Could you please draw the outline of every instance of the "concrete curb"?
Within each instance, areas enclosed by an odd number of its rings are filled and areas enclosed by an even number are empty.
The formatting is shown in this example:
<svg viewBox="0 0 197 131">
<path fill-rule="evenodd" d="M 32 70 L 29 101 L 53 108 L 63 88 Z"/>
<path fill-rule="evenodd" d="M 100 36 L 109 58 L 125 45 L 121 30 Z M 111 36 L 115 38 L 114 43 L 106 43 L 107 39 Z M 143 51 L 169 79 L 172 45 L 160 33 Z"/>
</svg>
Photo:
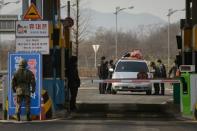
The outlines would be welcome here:
<svg viewBox="0 0 197 131">
<path fill-rule="evenodd" d="M 191 121 L 195 122 L 195 120 L 189 119 L 185 119 L 185 118 L 181 116 L 179 109 L 179 105 L 175 105 L 171 102 L 168 102 L 164 104 L 113 104 L 115 103 L 101 104 L 83 103 L 77 104 L 78 110 L 77 112 L 73 112 L 69 113 L 64 110 L 59 111 L 54 114 L 53 118 L 49 120 L 40 121 L 41 122 L 53 121 L 58 120 L 65 120 L 82 118 L 88 118 L 92 119 L 101 118 L 121 118 L 119 119 L 126 118 L 150 118 L 155 118 L 159 117 L 164 118 L 181 121 Z M 3 115 L 2 108 L 0 108 L 0 116 L 2 116 Z M 2 103 L 0 103 L 0 107 L 2 107 Z M 6 121 L 4 122 L 8 122 L 10 121 Z M 1 123 L 3 120 L 0 121 Z M 40 122 L 39 121 L 35 121 L 38 122 Z"/>
<path fill-rule="evenodd" d="M 77 105 L 80 112 L 87 112 L 85 111 L 92 112 L 104 112 L 109 111 L 109 112 L 113 111 L 122 112 L 139 111 L 141 112 L 144 111 L 151 111 L 153 112 L 158 111 L 162 111 L 165 105 L 166 104 L 126 104 L 128 103 L 123 104 L 119 104 L 109 103 L 105 104 L 104 102 L 104 104 L 98 103 L 100 104 L 88 103 L 81 103 Z"/>
</svg>

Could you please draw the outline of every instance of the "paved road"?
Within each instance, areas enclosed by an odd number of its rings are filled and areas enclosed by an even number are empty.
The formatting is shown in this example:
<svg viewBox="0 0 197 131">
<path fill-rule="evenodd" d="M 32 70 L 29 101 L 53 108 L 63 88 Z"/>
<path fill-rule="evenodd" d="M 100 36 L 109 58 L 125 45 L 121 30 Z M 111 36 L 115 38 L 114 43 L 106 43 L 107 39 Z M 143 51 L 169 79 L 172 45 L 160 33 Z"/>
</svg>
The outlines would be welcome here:
<svg viewBox="0 0 197 131">
<path fill-rule="evenodd" d="M 172 93 L 170 90 L 166 91 L 166 95 L 165 96 L 155 95 L 145 95 L 145 93 L 141 93 L 125 92 L 117 92 L 119 93 L 115 95 L 109 94 L 99 94 L 98 88 L 85 88 L 81 87 L 83 88 L 79 88 L 79 93 L 77 98 L 77 102 L 80 103 L 123 103 L 147 104 L 165 104 L 166 102 L 167 101 L 172 100 Z"/>
<path fill-rule="evenodd" d="M 0 129 L 8 131 L 45 131 L 66 131 L 64 130 L 73 131 L 107 131 L 111 130 L 116 131 L 167 131 L 196 131 L 197 123 L 192 121 L 184 120 L 173 116 L 166 111 L 166 102 L 172 99 L 172 90 L 167 90 L 165 96 L 158 96 L 152 95 L 148 96 L 143 93 L 120 92 L 116 95 L 106 94 L 99 95 L 97 85 L 91 86 L 87 86 L 91 83 L 85 82 L 84 86 L 80 88 L 77 100 L 79 111 L 75 113 L 73 113 L 67 117 L 62 117 L 62 119 L 58 119 L 54 120 L 41 122 L 36 121 L 30 122 L 20 122 L 20 123 L 13 121 L 0 121 Z M 64 116 L 63 112 L 61 116 Z"/>
<path fill-rule="evenodd" d="M 153 95 L 147 96 L 149 95 L 145 95 L 145 92 L 139 93 L 140 92 L 135 93 L 131 92 L 117 92 L 119 93 L 115 95 L 107 94 L 99 94 L 98 85 L 98 83 L 92 83 L 90 79 L 87 79 L 83 78 L 81 84 L 81 88 L 79 88 L 79 91 L 77 101 L 79 103 L 124 103 L 146 104 L 165 104 L 166 102 L 167 101 L 172 100 L 172 94 L 173 92 L 171 86 L 168 84 L 165 85 L 166 89 L 166 94 L 165 96 Z"/>
<path fill-rule="evenodd" d="M 197 123 L 180 121 L 144 121 L 124 120 L 60 120 L 56 121 L 46 122 L 41 122 L 19 123 L 0 123 L 0 127 L 2 131 L 4 130 L 9 131 L 60 131 L 111 131 L 161 131 L 196 131 L 197 125 Z"/>
<path fill-rule="evenodd" d="M 148 96 L 144 94 L 146 93 L 138 93 L 124 92 L 120 92 L 117 94 L 116 95 L 106 94 L 103 95 L 99 94 L 98 88 L 98 84 L 92 83 L 90 79 L 85 79 L 83 78 L 81 83 L 81 88 L 79 88 L 79 92 L 77 100 L 78 103 L 127 103 L 146 104 L 163 104 L 167 101 L 172 99 L 172 91 L 169 85 L 166 85 L 167 89 L 166 94 L 165 96 L 153 96 L 155 95 Z M 2 89 L 0 89 L 0 103 L 2 103 Z"/>
<path fill-rule="evenodd" d="M 79 91 L 77 99 L 77 103 L 80 107 L 80 109 L 84 111 L 85 110 L 89 111 L 96 110 L 96 112 L 100 112 L 113 109 L 114 110 L 123 110 L 121 111 L 129 110 L 146 109 L 148 108 L 153 109 L 159 109 L 162 107 L 159 105 L 165 105 L 167 101 L 172 101 L 172 90 L 171 90 L 169 85 L 165 86 L 167 87 L 166 94 L 165 96 L 155 95 L 145 95 L 145 93 L 144 92 L 140 93 L 126 92 L 117 92 L 119 93 L 115 95 L 109 94 L 99 94 L 98 85 L 99 84 L 92 84 L 90 79 L 82 79 L 82 84 L 80 88 L 79 87 Z M 1 97 L 1 90 L 0 92 L 0 99 Z M 157 106 L 158 108 L 154 107 Z M 1 98 L 0 100 L 1 102 Z"/>
</svg>

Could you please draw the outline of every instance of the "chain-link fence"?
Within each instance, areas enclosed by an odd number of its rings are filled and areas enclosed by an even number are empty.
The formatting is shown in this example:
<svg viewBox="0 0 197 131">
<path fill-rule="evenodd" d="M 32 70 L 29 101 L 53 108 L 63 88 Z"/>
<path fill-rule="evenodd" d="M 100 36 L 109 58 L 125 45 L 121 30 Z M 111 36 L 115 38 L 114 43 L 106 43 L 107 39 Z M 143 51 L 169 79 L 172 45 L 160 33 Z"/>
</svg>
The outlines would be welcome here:
<svg viewBox="0 0 197 131">
<path fill-rule="evenodd" d="M 97 68 L 83 67 L 81 67 L 77 70 L 79 70 L 79 76 L 82 77 L 97 77 Z"/>
</svg>

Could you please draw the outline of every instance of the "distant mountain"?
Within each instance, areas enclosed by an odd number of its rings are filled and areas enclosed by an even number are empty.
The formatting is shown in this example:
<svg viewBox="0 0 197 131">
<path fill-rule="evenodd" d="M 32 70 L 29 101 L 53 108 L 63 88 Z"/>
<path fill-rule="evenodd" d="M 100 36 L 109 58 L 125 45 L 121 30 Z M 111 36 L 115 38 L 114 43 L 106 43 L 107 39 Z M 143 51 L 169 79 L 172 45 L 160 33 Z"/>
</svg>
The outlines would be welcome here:
<svg viewBox="0 0 197 131">
<path fill-rule="evenodd" d="M 119 13 L 117 17 L 118 17 L 118 28 L 120 28 L 124 30 L 131 29 L 136 27 L 140 25 L 145 25 L 162 24 L 166 24 L 166 21 L 165 21 L 159 17 L 155 16 L 151 14 L 146 13 L 136 14 L 131 14 L 123 11 Z M 87 10 L 84 12 L 91 13 L 91 23 L 93 27 L 98 27 L 111 28 L 115 28 L 115 14 L 111 13 L 103 13 L 102 13 L 91 9 Z"/>
</svg>

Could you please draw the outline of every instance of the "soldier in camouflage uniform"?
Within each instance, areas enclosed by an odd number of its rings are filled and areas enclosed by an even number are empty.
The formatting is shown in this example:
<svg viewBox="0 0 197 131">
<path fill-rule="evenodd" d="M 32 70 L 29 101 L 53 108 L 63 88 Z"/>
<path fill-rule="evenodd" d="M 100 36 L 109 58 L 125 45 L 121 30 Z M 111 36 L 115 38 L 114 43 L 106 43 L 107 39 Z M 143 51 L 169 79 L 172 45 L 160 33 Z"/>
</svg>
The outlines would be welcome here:
<svg viewBox="0 0 197 131">
<path fill-rule="evenodd" d="M 27 65 L 27 64 L 26 60 L 22 59 L 19 63 L 19 67 L 17 71 L 14 74 L 12 80 L 12 88 L 14 92 L 15 92 L 17 96 L 16 109 L 17 120 L 20 121 L 21 105 L 24 98 L 25 100 L 26 109 L 27 117 L 27 121 L 29 121 L 31 120 L 30 115 L 30 102 L 31 98 L 30 95 L 35 92 L 35 88 L 36 82 L 35 84 L 35 79 L 34 75 L 30 70 L 26 69 Z"/>
</svg>

